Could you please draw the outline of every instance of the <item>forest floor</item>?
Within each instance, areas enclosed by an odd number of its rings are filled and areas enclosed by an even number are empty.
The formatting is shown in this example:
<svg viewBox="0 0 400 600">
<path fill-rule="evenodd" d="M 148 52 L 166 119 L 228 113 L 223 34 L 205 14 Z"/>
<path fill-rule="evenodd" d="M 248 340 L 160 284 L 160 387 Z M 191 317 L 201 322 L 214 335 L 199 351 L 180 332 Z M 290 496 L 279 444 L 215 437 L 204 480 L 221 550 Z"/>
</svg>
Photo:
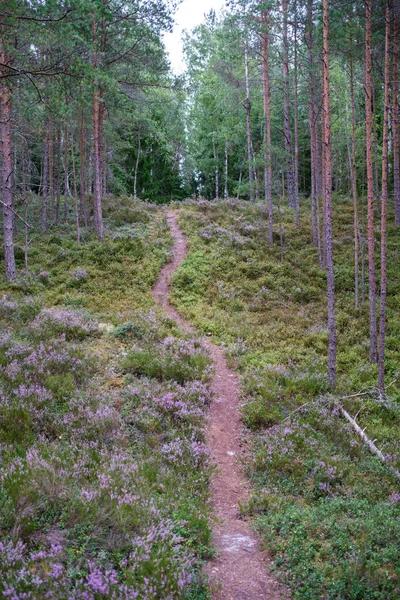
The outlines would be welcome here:
<svg viewBox="0 0 400 600">
<path fill-rule="evenodd" d="M 240 505 L 246 504 L 250 500 L 249 485 L 244 475 L 240 461 L 243 457 L 246 442 L 243 438 L 243 425 L 239 414 L 240 396 L 239 381 L 235 372 L 229 368 L 222 349 L 206 339 L 204 344 L 213 361 L 214 373 L 211 383 L 213 398 L 210 408 L 207 429 L 207 439 L 213 464 L 216 468 L 211 477 L 211 490 L 214 513 L 214 524 L 213 541 L 216 554 L 213 560 L 209 561 L 205 568 L 211 587 L 212 598 L 224 600 L 282 600 L 290 597 L 289 589 L 270 574 L 271 560 L 267 552 L 261 550 L 258 538 L 251 526 L 240 514 Z M 177 216 L 173 211 L 167 211 L 167 218 L 173 237 L 173 260 L 163 267 L 159 278 L 153 289 L 153 294 L 171 318 L 175 319 L 184 330 L 191 334 L 195 333 L 187 320 L 183 319 L 168 300 L 169 284 L 175 272 L 179 269 L 187 254 L 186 241 L 177 223 Z"/>
</svg>

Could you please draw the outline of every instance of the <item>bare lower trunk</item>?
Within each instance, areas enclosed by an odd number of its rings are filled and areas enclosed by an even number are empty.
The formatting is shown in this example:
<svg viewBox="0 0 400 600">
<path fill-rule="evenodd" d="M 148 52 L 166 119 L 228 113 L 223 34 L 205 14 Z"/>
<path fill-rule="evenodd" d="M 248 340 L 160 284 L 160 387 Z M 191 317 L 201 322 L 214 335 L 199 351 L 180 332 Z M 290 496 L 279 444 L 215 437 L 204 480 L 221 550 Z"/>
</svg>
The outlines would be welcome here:
<svg viewBox="0 0 400 600">
<path fill-rule="evenodd" d="M 225 145 L 225 149 L 224 168 L 224 198 L 227 199 L 228 197 L 228 144 L 226 141 Z"/>
<path fill-rule="evenodd" d="M 96 90 L 93 97 L 93 115 L 94 133 L 93 132 L 94 147 L 94 222 L 95 230 L 101 242 L 103 238 L 102 207 L 101 202 L 101 172 L 100 149 L 99 115 L 99 104 L 98 91 Z"/>
<path fill-rule="evenodd" d="M 216 151 L 216 145 L 214 139 L 213 142 L 213 149 L 215 168 L 215 197 L 217 201 L 219 198 L 219 170 L 218 159 L 218 155 Z"/>
<path fill-rule="evenodd" d="M 388 153 L 389 131 L 389 57 L 390 13 L 389 0 L 387 0 L 386 7 L 385 48 L 384 89 L 383 139 L 382 152 L 381 218 L 381 272 L 380 295 L 379 359 L 378 360 L 378 388 L 381 393 L 384 393 L 385 383 L 385 371 L 384 367 L 385 347 L 386 317 L 386 297 L 387 293 L 386 274 L 386 238 L 388 187 Z"/>
<path fill-rule="evenodd" d="M 295 9 L 294 36 L 294 195 L 296 215 L 296 227 L 300 229 L 300 214 L 299 191 L 299 153 L 298 130 L 298 94 L 297 71 L 298 66 L 297 63 L 297 0 L 295 0 L 294 11 Z"/>
<path fill-rule="evenodd" d="M 376 308 L 375 289 L 376 291 L 375 274 L 374 228 L 374 190 L 373 167 L 372 140 L 372 97 L 371 74 L 372 69 L 371 48 L 371 0 L 365 0 L 366 13 L 365 44 L 365 86 L 366 138 L 367 183 L 368 209 L 368 256 L 369 278 L 369 297 L 370 329 L 370 358 L 371 362 L 376 362 L 377 358 L 377 337 Z"/>
<path fill-rule="evenodd" d="M 86 221 L 85 216 L 86 212 L 85 201 L 85 142 L 84 119 L 84 110 L 83 105 L 81 109 L 79 128 L 79 170 L 80 192 L 80 198 L 79 213 L 80 221 Z"/>
<path fill-rule="evenodd" d="M 273 216 L 272 193 L 272 167 L 271 144 L 271 117 L 270 102 L 271 98 L 270 91 L 269 64 L 269 11 L 265 10 L 262 17 L 264 26 L 262 37 L 262 57 L 263 79 L 263 103 L 265 124 L 264 131 L 264 145 L 265 143 L 264 158 L 265 163 L 264 172 L 264 183 L 265 201 L 268 208 L 269 234 L 269 245 L 273 246 Z"/>
<path fill-rule="evenodd" d="M 77 183 L 76 171 L 75 167 L 74 144 L 74 132 L 72 132 L 71 137 L 71 150 L 72 166 L 73 182 L 74 198 L 75 216 L 77 243 L 80 244 L 80 236 L 79 215 L 79 206 L 78 202 Z"/>
<path fill-rule="evenodd" d="M 63 154 L 64 182 L 64 220 L 67 221 L 68 219 L 68 198 L 70 194 L 69 185 L 68 160 L 68 128 L 66 125 L 65 129 L 63 142 L 64 146 L 63 150 L 64 150 Z"/>
<path fill-rule="evenodd" d="M 296 208 L 296 202 L 294 188 L 294 177 L 293 166 L 292 145 L 290 115 L 290 104 L 289 81 L 289 69 L 288 46 L 288 0 L 282 0 L 283 30 L 283 58 L 282 62 L 284 94 L 284 138 L 286 153 L 286 176 L 288 196 L 288 205 L 292 208 Z"/>
<path fill-rule="evenodd" d="M 332 169 L 331 146 L 330 113 L 330 93 L 329 70 L 329 43 L 328 0 L 323 0 L 323 101 L 324 123 L 324 142 L 325 170 L 324 177 L 326 205 L 325 224 L 327 283 L 328 315 L 328 379 L 333 388 L 336 383 L 336 355 L 337 349 L 336 330 L 335 307 L 334 269 L 333 258 L 332 203 Z"/>
<path fill-rule="evenodd" d="M 394 19 L 393 44 L 392 77 L 392 112 L 393 116 L 392 120 L 393 126 L 393 176 L 395 220 L 395 225 L 400 225 L 400 182 L 399 127 L 399 111 L 398 94 L 399 90 L 398 77 L 398 66 L 400 58 L 399 49 L 400 19 L 400 15 L 395 12 Z"/>
<path fill-rule="evenodd" d="M 15 280 L 17 274 L 16 269 L 14 252 L 13 229 L 13 210 L 14 206 L 13 187 L 12 143 L 12 127 L 11 123 L 12 113 L 12 104 L 11 93 L 7 85 L 2 83 L 0 78 L 0 109 L 2 150 L 1 148 L 2 164 L 2 196 L 3 218 L 4 252 L 5 271 L 7 281 Z M 1 41 L 0 39 L 0 63 L 7 64 L 7 58 L 4 53 Z"/>
<path fill-rule="evenodd" d="M 48 122 L 48 165 L 49 175 L 48 179 L 49 183 L 49 210 L 50 222 L 53 223 L 54 219 L 55 208 L 54 179 L 54 154 L 53 131 L 53 119 L 51 113 Z"/>
<path fill-rule="evenodd" d="M 350 84 L 351 106 L 351 112 L 352 116 L 351 125 L 351 174 L 353 198 L 353 209 L 354 221 L 353 225 L 354 237 L 354 255 L 355 277 L 355 307 L 357 310 L 359 303 L 359 260 L 358 237 L 358 206 L 357 183 L 356 158 L 356 146 L 355 123 L 355 110 L 354 87 L 353 56 L 350 52 Z"/>
<path fill-rule="evenodd" d="M 246 90 L 246 100 L 243 104 L 246 111 L 246 120 L 247 142 L 247 156 L 248 160 L 249 182 L 249 198 L 251 202 L 254 202 L 254 177 L 252 159 L 251 125 L 251 106 L 250 93 L 249 80 L 248 57 L 248 50 L 246 42 L 245 53 L 245 68 Z"/>
<path fill-rule="evenodd" d="M 140 131 L 139 129 L 138 136 L 138 142 L 137 155 L 135 164 L 134 179 L 134 198 L 137 199 L 137 184 L 138 170 L 140 158 L 141 150 L 141 138 Z"/>
<path fill-rule="evenodd" d="M 61 200 L 61 133 L 59 128 L 57 131 L 57 157 L 56 180 L 56 223 L 59 224 L 60 222 Z"/>
<path fill-rule="evenodd" d="M 48 191 L 48 182 L 49 160 L 49 132 L 48 121 L 46 127 L 46 132 L 44 148 L 43 166 L 42 175 L 42 205 L 41 228 L 44 233 L 47 229 Z"/>
</svg>

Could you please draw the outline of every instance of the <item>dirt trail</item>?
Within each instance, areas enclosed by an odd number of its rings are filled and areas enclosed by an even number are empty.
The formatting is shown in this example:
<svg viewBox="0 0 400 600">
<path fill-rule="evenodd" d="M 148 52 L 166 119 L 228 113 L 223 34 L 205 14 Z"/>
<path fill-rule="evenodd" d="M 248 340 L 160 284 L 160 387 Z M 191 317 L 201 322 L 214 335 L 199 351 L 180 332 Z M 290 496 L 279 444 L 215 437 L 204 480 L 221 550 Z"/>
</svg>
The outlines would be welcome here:
<svg viewBox="0 0 400 600">
<path fill-rule="evenodd" d="M 271 561 L 267 553 L 260 551 L 257 537 L 248 523 L 240 518 L 239 505 L 245 503 L 249 495 L 249 489 L 238 460 L 243 451 L 241 439 L 242 425 L 239 414 L 239 382 L 235 373 L 228 367 L 223 351 L 206 339 L 204 344 L 210 353 L 215 367 L 215 373 L 212 383 L 214 399 L 210 408 L 207 432 L 207 439 L 212 459 L 218 468 L 211 480 L 211 491 L 216 520 L 213 534 L 216 557 L 206 565 L 205 571 L 211 583 L 213 600 L 286 600 L 291 597 L 288 588 L 278 582 L 270 572 Z M 184 330 L 194 333 L 194 330 L 169 303 L 168 296 L 169 279 L 182 263 L 187 253 L 186 240 L 177 223 L 176 213 L 168 210 L 167 217 L 169 226 L 174 239 L 173 260 L 162 269 L 160 276 L 153 289 L 153 296 L 171 317 L 175 319 Z"/>
</svg>

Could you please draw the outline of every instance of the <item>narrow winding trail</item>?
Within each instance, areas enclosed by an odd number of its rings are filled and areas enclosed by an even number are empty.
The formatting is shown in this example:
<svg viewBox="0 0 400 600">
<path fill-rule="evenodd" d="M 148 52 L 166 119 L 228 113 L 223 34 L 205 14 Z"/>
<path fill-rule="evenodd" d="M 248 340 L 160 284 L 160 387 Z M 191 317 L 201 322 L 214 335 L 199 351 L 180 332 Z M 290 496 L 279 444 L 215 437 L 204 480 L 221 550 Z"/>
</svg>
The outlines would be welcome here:
<svg viewBox="0 0 400 600">
<path fill-rule="evenodd" d="M 267 553 L 260 551 L 257 537 L 248 523 L 239 516 L 239 504 L 245 503 L 249 495 L 249 489 L 238 460 L 243 452 L 241 438 L 242 425 L 239 413 L 239 382 L 235 373 L 228 367 L 223 351 L 208 340 L 204 340 L 204 344 L 211 356 L 214 364 L 215 372 L 212 382 L 214 397 L 209 413 L 207 432 L 207 440 L 211 453 L 211 457 L 217 468 L 211 480 L 211 490 L 216 522 L 213 535 L 216 557 L 206 565 L 205 571 L 211 584 L 213 600 L 286 600 L 291 597 L 288 588 L 278 582 L 270 572 L 271 561 Z M 153 296 L 171 317 L 187 332 L 196 332 L 169 302 L 168 291 L 170 278 L 182 263 L 187 253 L 186 240 L 178 225 L 176 213 L 168 210 L 167 219 L 174 241 L 172 262 L 163 267 L 158 280 L 153 288 Z"/>
</svg>

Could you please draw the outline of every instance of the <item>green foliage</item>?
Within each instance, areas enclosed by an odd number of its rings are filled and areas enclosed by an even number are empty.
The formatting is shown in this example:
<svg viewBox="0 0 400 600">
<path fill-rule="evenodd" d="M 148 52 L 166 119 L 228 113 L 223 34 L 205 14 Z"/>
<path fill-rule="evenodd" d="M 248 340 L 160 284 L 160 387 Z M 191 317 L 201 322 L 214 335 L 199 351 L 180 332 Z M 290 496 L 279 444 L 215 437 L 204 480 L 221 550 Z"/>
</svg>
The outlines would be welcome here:
<svg viewBox="0 0 400 600">
<path fill-rule="evenodd" d="M 254 486 L 253 495 L 244 512 L 254 517 L 255 524 L 274 554 L 276 566 L 292 587 L 294 599 L 311 599 L 318 597 L 360 599 L 397 598 L 400 565 L 396 551 L 400 538 L 398 482 L 387 468 L 369 452 L 347 422 L 338 413 L 327 382 L 326 275 L 319 267 L 316 249 L 310 247 L 310 207 L 303 201 L 301 230 L 296 230 L 292 211 L 282 210 L 284 233 L 284 263 L 280 258 L 279 242 L 268 248 L 268 225 L 264 206 L 235 200 L 188 202 L 182 207 L 181 226 L 189 238 L 190 253 L 175 277 L 173 297 L 178 308 L 202 330 L 224 345 L 230 362 L 241 374 L 244 402 L 242 408 L 243 421 L 252 432 L 252 450 L 247 469 Z M 347 233 L 352 223 L 352 204 L 345 198 L 335 197 L 334 236 L 341 243 L 335 244 L 336 309 L 338 332 L 338 376 L 337 397 L 381 450 L 391 465 L 400 468 L 399 442 L 400 389 L 397 377 L 399 359 L 398 290 L 399 275 L 395 260 L 389 260 L 388 333 L 386 370 L 388 381 L 393 382 L 385 399 L 374 393 L 378 369 L 368 361 L 368 305 L 354 310 L 354 274 L 352 240 Z M 397 231 L 389 225 L 389 247 L 398 248 Z M 370 389 L 370 395 L 343 399 L 361 389 Z"/>
</svg>

